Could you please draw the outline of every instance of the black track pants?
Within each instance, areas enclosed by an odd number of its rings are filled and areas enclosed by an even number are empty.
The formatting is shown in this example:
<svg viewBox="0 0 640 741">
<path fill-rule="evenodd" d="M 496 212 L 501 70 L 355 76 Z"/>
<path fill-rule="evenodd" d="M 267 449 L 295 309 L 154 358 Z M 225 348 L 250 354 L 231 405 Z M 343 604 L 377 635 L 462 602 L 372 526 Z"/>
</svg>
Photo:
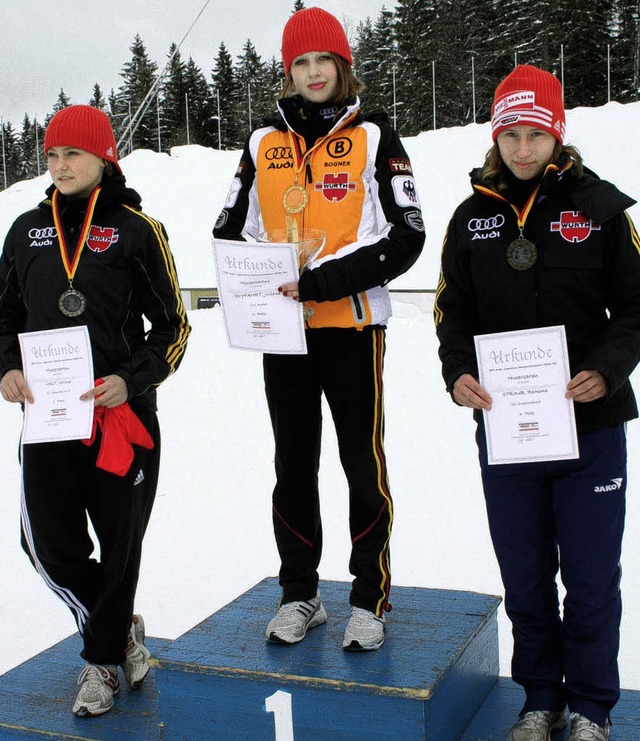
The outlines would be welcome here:
<svg viewBox="0 0 640 741">
<path fill-rule="evenodd" d="M 153 411 L 136 412 L 154 440 L 155 446 L 151 451 L 135 446 L 135 457 L 127 476 L 120 477 L 94 467 L 101 436 L 89 448 L 80 441 L 30 444 L 22 446 L 22 546 L 47 585 L 71 609 L 84 641 L 83 658 L 92 664 L 119 664 L 123 662 L 128 630 L 131 624 L 140 564 L 143 537 L 149 520 L 156 492 L 160 454 L 160 435 L 156 416 Z M 88 530 L 89 517 L 99 543 L 99 552 L 92 557 L 94 544 Z"/>
<path fill-rule="evenodd" d="M 322 528 L 319 505 L 318 476 L 322 422 L 320 397 L 324 393 L 334 419 L 341 462 L 348 481 L 352 548 L 349 566 L 354 578 L 350 603 L 381 615 L 387 603 L 390 586 L 389 542 L 393 516 L 384 449 L 383 363 L 385 347 L 385 329 L 377 327 L 363 329 L 316 329 L 307 331 L 308 354 L 304 356 L 264 355 L 264 366 L 266 394 L 275 438 L 276 485 L 273 494 L 273 521 L 281 562 L 280 581 L 283 591 L 283 603 L 313 597 L 317 591 L 318 571 L 322 548 Z"/>
</svg>

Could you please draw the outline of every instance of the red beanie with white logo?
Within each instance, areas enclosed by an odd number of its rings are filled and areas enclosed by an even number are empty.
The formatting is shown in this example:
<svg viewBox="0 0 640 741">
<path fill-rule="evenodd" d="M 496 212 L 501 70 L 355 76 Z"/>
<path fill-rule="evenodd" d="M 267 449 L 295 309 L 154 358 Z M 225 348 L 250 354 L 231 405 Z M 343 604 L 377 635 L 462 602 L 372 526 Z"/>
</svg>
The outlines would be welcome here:
<svg viewBox="0 0 640 741">
<path fill-rule="evenodd" d="M 314 51 L 326 51 L 336 54 L 352 64 L 352 53 L 344 30 L 337 18 L 330 13 L 318 7 L 311 7 L 302 9 L 293 14 L 287 22 L 283 31 L 281 48 L 285 74 L 288 75 L 292 61 L 298 56 Z"/>
<path fill-rule="evenodd" d="M 564 139 L 566 124 L 562 86 L 558 79 L 550 73 L 530 65 L 518 65 L 496 88 L 491 114 L 492 137 L 495 142 L 499 133 L 505 129 L 520 125 L 535 127 L 550 133 L 562 144 Z"/>
<path fill-rule="evenodd" d="M 117 171 L 123 174 L 118 162 L 116 142 L 109 118 L 103 111 L 88 105 L 73 105 L 62 109 L 53 116 L 47 127 L 44 140 L 44 147 L 45 155 L 51 147 L 73 147 L 87 151 L 104 160 L 111 162 Z"/>
</svg>

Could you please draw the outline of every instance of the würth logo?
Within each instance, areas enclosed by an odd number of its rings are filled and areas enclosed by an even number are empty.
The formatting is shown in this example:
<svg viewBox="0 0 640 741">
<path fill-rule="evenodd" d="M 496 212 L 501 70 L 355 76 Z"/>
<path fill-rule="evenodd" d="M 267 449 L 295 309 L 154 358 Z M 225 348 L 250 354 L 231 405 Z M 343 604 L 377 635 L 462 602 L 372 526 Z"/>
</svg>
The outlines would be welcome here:
<svg viewBox="0 0 640 741">
<path fill-rule="evenodd" d="M 349 180 L 349 173 L 325 173 L 321 182 L 315 184 L 315 189 L 322 191 L 325 198 L 330 201 L 341 201 L 347 196 L 349 192 L 356 190 L 356 183 Z"/>
<path fill-rule="evenodd" d="M 111 245 L 116 243 L 119 239 L 119 235 L 116 228 L 108 227 L 102 227 L 91 225 L 86 242 L 87 246 L 93 251 L 97 253 L 106 251 Z"/>
<path fill-rule="evenodd" d="M 563 211 L 560 215 L 560 221 L 550 223 L 551 232 L 560 232 L 561 236 L 567 241 L 573 243 L 581 242 L 588 238 L 592 231 L 599 231 L 601 227 L 583 214 L 582 212 L 568 211 Z"/>
</svg>

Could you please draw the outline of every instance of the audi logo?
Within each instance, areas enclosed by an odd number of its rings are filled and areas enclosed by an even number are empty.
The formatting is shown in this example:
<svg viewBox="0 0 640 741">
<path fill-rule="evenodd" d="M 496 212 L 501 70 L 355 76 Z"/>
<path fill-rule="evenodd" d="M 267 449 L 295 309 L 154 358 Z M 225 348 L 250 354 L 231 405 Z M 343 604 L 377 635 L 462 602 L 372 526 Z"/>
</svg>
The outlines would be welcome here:
<svg viewBox="0 0 640 741">
<path fill-rule="evenodd" d="M 471 219 L 468 224 L 469 231 L 481 231 L 497 229 L 504 225 L 505 221 L 505 215 L 499 214 L 493 217 L 485 219 Z"/>
<path fill-rule="evenodd" d="M 34 239 L 39 239 L 52 238 L 56 236 L 56 228 L 52 226 L 52 227 L 43 228 L 43 229 L 32 228 L 28 234 L 29 238 Z"/>
<path fill-rule="evenodd" d="M 292 151 L 290 147 L 272 147 L 266 151 L 265 156 L 266 161 L 292 159 Z"/>
</svg>

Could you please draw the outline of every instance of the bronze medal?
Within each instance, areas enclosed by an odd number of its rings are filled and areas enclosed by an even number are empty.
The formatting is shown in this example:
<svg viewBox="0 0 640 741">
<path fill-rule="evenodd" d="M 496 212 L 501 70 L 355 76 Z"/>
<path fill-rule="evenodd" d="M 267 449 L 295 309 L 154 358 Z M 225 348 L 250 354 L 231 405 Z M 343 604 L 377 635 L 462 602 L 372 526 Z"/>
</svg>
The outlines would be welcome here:
<svg viewBox="0 0 640 741">
<path fill-rule="evenodd" d="M 509 265 L 516 270 L 523 271 L 530 269 L 535 264 L 537 257 L 537 249 L 535 244 L 531 241 L 522 237 L 521 236 L 508 245 L 506 253 L 507 260 Z"/>
<path fill-rule="evenodd" d="M 72 257 L 70 256 L 59 212 L 58 203 L 59 191 L 55 190 L 52 196 L 52 212 L 58 240 L 62 261 L 69 283 L 69 289 L 63 292 L 58 299 L 58 307 L 61 313 L 68 317 L 75 317 L 80 315 L 85 311 L 87 303 L 85 296 L 77 290 L 73 288 L 72 284 L 91 225 L 91 221 L 101 189 L 98 185 L 92 192 L 87 205 L 87 209 L 76 247 Z"/>
<path fill-rule="evenodd" d="M 58 307 L 62 314 L 68 317 L 75 317 L 81 315 L 85 310 L 87 302 L 85 296 L 74 288 L 71 288 L 62 293 L 58 301 Z"/>
</svg>

